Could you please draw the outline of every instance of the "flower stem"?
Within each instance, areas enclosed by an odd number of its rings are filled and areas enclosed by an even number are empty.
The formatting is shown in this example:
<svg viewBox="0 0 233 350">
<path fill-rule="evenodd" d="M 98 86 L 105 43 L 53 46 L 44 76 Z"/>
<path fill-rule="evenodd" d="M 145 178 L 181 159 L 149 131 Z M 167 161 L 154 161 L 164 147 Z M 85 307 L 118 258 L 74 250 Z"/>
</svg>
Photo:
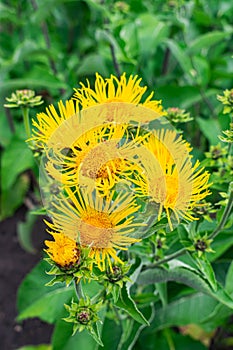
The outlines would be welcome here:
<svg viewBox="0 0 233 350">
<path fill-rule="evenodd" d="M 30 138 L 31 134 L 30 124 L 29 117 L 29 111 L 28 107 L 21 107 L 23 116 L 24 125 L 27 137 L 28 138 Z"/>
<path fill-rule="evenodd" d="M 74 284 L 75 290 L 78 300 L 82 298 L 83 300 L 84 298 L 84 296 L 82 288 L 81 281 L 77 282 L 74 280 Z"/>
<path fill-rule="evenodd" d="M 155 263 L 146 265 L 142 270 L 153 268 L 158 266 L 173 259 L 185 254 L 186 252 L 186 248 L 183 248 L 178 251 L 172 254 L 171 254 L 160 260 Z"/>
<path fill-rule="evenodd" d="M 99 299 L 105 296 L 106 292 L 105 288 L 102 289 L 91 299 L 93 304 L 94 303 L 95 303 L 99 301 Z"/>
<path fill-rule="evenodd" d="M 221 231 L 224 227 L 226 223 L 228 218 L 231 213 L 233 205 L 233 183 L 232 181 L 229 185 L 229 198 L 226 206 L 221 219 L 217 227 L 216 228 L 209 237 L 209 239 L 214 239 Z"/>
</svg>

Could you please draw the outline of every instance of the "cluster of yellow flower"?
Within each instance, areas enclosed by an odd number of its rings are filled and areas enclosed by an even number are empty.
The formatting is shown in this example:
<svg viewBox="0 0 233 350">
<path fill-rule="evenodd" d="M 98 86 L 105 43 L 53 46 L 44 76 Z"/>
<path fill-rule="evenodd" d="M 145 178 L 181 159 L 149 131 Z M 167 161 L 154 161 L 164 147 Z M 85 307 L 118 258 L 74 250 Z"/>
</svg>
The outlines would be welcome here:
<svg viewBox="0 0 233 350">
<path fill-rule="evenodd" d="M 199 163 L 192 164 L 189 144 L 172 128 L 166 123 L 161 122 L 165 113 L 162 108 L 161 101 L 153 100 L 153 93 L 142 102 L 147 87 L 140 87 L 141 79 L 123 74 L 119 79 L 113 76 L 105 80 L 97 73 L 94 90 L 89 83 L 76 90 L 72 99 L 58 104 L 58 113 L 52 104 L 33 121 L 33 135 L 31 139 L 36 147 L 45 150 L 42 164 L 49 180 L 53 179 L 58 185 L 58 193 L 50 205 L 49 213 L 54 223 L 48 223 L 55 241 L 46 241 L 48 255 L 61 267 L 68 265 L 67 256 L 73 263 L 77 257 L 77 246 L 89 247 L 90 255 L 101 269 L 105 269 L 107 263 L 110 267 L 112 259 L 121 263 L 117 250 L 126 250 L 128 245 L 140 241 L 137 233 L 138 227 L 146 224 L 135 219 L 141 208 L 140 201 L 157 203 L 158 211 L 154 213 L 159 221 L 163 215 L 167 216 L 169 227 L 173 228 L 172 221 L 182 218 L 193 221 L 192 207 L 209 194 L 208 173 L 199 168 Z M 69 251 L 64 254 L 60 254 L 66 247 Z"/>
</svg>

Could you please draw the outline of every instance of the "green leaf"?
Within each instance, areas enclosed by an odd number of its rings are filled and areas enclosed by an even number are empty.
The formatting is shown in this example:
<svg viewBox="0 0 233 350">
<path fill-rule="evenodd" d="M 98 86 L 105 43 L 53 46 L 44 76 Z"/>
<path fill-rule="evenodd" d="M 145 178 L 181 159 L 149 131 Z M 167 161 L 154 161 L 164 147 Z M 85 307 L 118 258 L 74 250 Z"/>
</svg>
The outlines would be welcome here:
<svg viewBox="0 0 233 350">
<path fill-rule="evenodd" d="M 157 88 L 156 91 L 156 98 L 158 99 L 162 99 L 163 103 L 166 108 L 171 107 L 177 107 L 186 109 L 191 107 L 194 104 L 202 101 L 202 97 L 198 88 L 193 86 L 193 87 L 189 85 L 185 86 L 170 85 L 162 86 Z M 205 93 L 206 97 L 209 97 L 215 95 L 219 92 L 217 89 L 208 89 Z"/>
<path fill-rule="evenodd" d="M 80 333 L 78 332 L 73 336 L 72 337 L 73 329 L 73 325 L 72 323 L 68 323 L 63 320 L 58 320 L 56 323 L 54 331 L 52 337 L 52 349 L 55 350 L 77 350 L 77 343 L 79 349 L 92 350 L 97 350 L 98 345 L 97 347 L 95 340 L 90 336 L 86 330 Z"/>
<path fill-rule="evenodd" d="M 173 281 L 187 285 L 191 287 L 196 290 L 206 294 L 214 298 L 223 304 L 227 306 L 232 309 L 233 307 L 233 302 L 232 298 L 228 295 L 229 294 L 220 287 L 222 286 L 218 286 L 218 290 L 214 292 L 211 287 L 208 281 L 201 276 L 196 270 L 186 265 L 186 267 L 181 266 L 172 268 L 168 270 L 158 267 L 154 269 L 149 269 L 142 272 L 139 276 L 137 283 L 144 285 L 162 282 Z"/>
<path fill-rule="evenodd" d="M 197 293 L 191 295 L 180 298 L 172 302 L 165 306 L 161 307 L 157 306 L 155 312 L 155 316 L 150 326 L 144 330 L 145 334 L 149 334 L 158 330 L 174 326 L 185 326 L 188 324 L 197 324 L 202 325 L 203 321 L 214 309 L 218 303 L 212 298 L 202 293 Z M 206 327 L 211 330 L 207 324 Z"/>
<path fill-rule="evenodd" d="M 17 228 L 17 232 L 19 240 L 19 242 L 23 249 L 30 253 L 35 253 L 36 251 L 34 247 L 33 247 L 31 235 L 33 226 L 34 226 L 36 220 L 36 216 L 33 216 L 31 212 L 28 212 L 26 216 L 26 218 L 25 222 L 19 222 Z"/>
<path fill-rule="evenodd" d="M 232 32 L 233 31 L 229 32 L 211 31 L 210 33 L 206 33 L 200 36 L 191 42 L 188 47 L 187 51 L 192 54 L 194 53 L 198 53 L 203 49 L 209 49 L 210 47 L 223 40 L 225 41 L 232 33 Z"/>
<path fill-rule="evenodd" d="M 0 198 L 1 203 L 0 204 L 0 220 L 2 220 L 11 216 L 14 214 L 15 210 L 19 208 L 22 204 L 24 200 L 24 198 L 28 190 L 30 181 L 29 180 L 28 176 L 26 174 L 22 174 L 10 188 L 6 190 L 2 187 L 2 195 Z"/>
<path fill-rule="evenodd" d="M 24 171 L 33 167 L 35 163 L 33 157 L 32 153 L 29 149 L 27 144 L 15 136 L 12 138 L 10 143 L 3 153 L 2 160 L 2 188 L 5 190 L 11 188 L 15 181 L 18 175 Z"/>
<path fill-rule="evenodd" d="M 4 112 L 3 108 L 0 107 L 0 115 L 1 113 L 0 122 L 0 145 L 4 146 L 2 147 L 7 147 L 8 143 L 9 144 L 12 137 L 12 133 L 10 129 L 6 114 L 6 112 L 4 116 Z"/>
<path fill-rule="evenodd" d="M 126 312 L 138 322 L 141 324 L 144 324 L 149 325 L 148 321 L 147 321 L 143 315 L 138 309 L 135 303 L 131 297 L 130 298 L 129 292 L 126 288 L 126 286 L 125 286 L 121 289 L 120 293 L 120 297 L 117 302 L 116 305 L 117 306 L 120 308 L 124 309 Z"/>
<path fill-rule="evenodd" d="M 215 145 L 219 143 L 219 140 L 218 135 L 222 134 L 221 133 L 221 129 L 218 121 L 217 120 L 212 118 L 210 119 L 196 118 L 198 124 L 201 130 L 208 140 L 212 145 Z"/>
<path fill-rule="evenodd" d="M 231 295 L 233 295 L 233 262 L 231 262 L 230 266 L 227 272 L 226 281 L 225 287 L 227 292 Z"/>
<path fill-rule="evenodd" d="M 193 77 L 193 69 L 190 58 L 186 53 L 184 49 L 183 49 L 174 41 L 170 39 L 167 39 L 166 42 L 169 48 L 176 59 L 185 73 L 191 78 Z M 192 79 L 191 80 L 192 82 Z"/>
<path fill-rule="evenodd" d="M 18 348 L 17 350 L 52 350 L 52 349 L 51 345 L 43 344 L 39 345 L 29 345 Z"/>
<path fill-rule="evenodd" d="M 164 331 L 158 332 L 154 332 L 142 334 L 138 340 L 136 347 L 137 349 L 150 350 L 155 350 L 154 346 L 156 343 L 156 349 L 163 350 L 173 349 L 182 350 L 207 350 L 206 346 L 200 342 L 188 336 L 176 332 L 171 329 L 165 329 Z"/>
<path fill-rule="evenodd" d="M 102 331 L 102 339 L 104 346 L 104 350 L 105 348 L 107 349 L 116 350 L 118 349 L 118 345 L 121 337 L 122 331 L 122 326 L 114 321 L 108 318 L 105 318 Z"/>
<path fill-rule="evenodd" d="M 214 271 L 211 264 L 204 255 L 200 258 L 196 257 L 198 256 L 193 256 L 193 259 L 196 263 L 199 269 L 203 274 L 210 284 L 213 290 L 216 291 L 217 291 L 217 287 L 218 288 L 216 279 Z"/>
<path fill-rule="evenodd" d="M 222 322 L 224 320 L 232 314 L 232 310 L 224 305 L 220 304 L 218 304 L 215 308 L 212 313 L 211 313 L 205 318 L 204 323 L 211 325 L 214 328 L 218 327 Z M 233 276 L 233 262 L 232 262 L 229 267 L 228 271 L 227 272 L 225 286 L 226 291 L 232 296 L 233 296 L 233 282 L 232 284 Z"/>
<path fill-rule="evenodd" d="M 191 246 L 192 245 L 192 241 L 190 239 L 189 234 L 187 230 L 183 224 L 179 224 L 181 225 L 178 225 L 177 229 L 181 244 L 185 247 L 186 247 L 186 248 Z"/>
<path fill-rule="evenodd" d="M 77 74 L 85 76 L 85 75 L 89 75 L 94 74 L 97 72 L 105 76 L 108 75 L 108 70 L 106 64 L 106 63 L 103 57 L 97 54 L 89 54 L 83 59 L 78 68 L 77 73 Z"/>
<path fill-rule="evenodd" d="M 47 287 L 44 285 L 50 280 L 50 276 L 46 275 L 46 270 L 49 270 L 49 266 L 47 262 L 41 261 L 26 277 L 23 281 L 19 288 L 18 293 L 18 297 L 17 302 L 19 313 L 18 317 L 18 321 L 23 320 L 27 318 L 34 317 L 38 317 L 44 321 L 51 323 L 55 322 L 58 319 L 64 314 L 64 303 L 69 304 L 70 300 L 74 297 L 74 291 L 72 287 L 59 286 Z"/>
<path fill-rule="evenodd" d="M 154 54 L 158 45 L 162 42 L 168 37 L 170 29 L 167 23 L 158 20 L 154 14 L 148 13 L 144 13 L 137 16 L 136 22 L 140 54 L 142 57 L 146 57 L 150 56 Z M 127 34 L 127 30 L 125 36 L 125 38 Z"/>
<path fill-rule="evenodd" d="M 136 56 L 137 56 L 139 47 L 138 42 L 137 30 L 136 26 L 134 22 L 130 23 L 128 23 L 124 26 L 122 28 L 120 32 L 120 36 L 123 40 L 125 44 L 125 46 L 124 48 L 126 53 L 128 57 L 132 58 Z"/>
<path fill-rule="evenodd" d="M 17 78 L 9 80 L 4 82 L 0 82 L 0 90 L 3 91 L 21 89 L 29 88 L 30 89 L 43 89 L 41 88 L 50 89 L 69 89 L 69 85 L 68 87 L 67 84 L 60 80 L 55 76 L 51 73 L 50 73 L 48 69 L 37 66 L 35 70 L 28 72 L 25 78 Z"/>
<path fill-rule="evenodd" d="M 143 325 L 138 323 L 138 322 L 133 321 L 133 323 L 130 329 L 130 331 L 126 339 L 123 340 L 119 343 L 118 350 L 133 350 L 137 341 L 140 336 L 142 331 L 148 327 L 147 325 Z M 155 316 L 154 307 L 150 307 L 152 306 L 145 308 L 144 311 L 150 323 L 152 322 Z M 125 327 L 127 326 L 126 324 Z"/>
</svg>

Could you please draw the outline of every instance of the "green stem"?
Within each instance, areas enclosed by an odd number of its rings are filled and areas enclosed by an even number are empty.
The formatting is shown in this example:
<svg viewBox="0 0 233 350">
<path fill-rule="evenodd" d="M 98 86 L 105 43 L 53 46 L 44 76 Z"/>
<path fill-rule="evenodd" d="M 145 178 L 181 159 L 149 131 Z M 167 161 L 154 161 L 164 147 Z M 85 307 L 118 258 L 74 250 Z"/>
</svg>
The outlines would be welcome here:
<svg viewBox="0 0 233 350">
<path fill-rule="evenodd" d="M 232 144 L 232 142 L 229 142 L 228 145 L 228 150 L 227 148 L 228 156 L 228 160 L 231 156 Z M 233 124 L 233 115 L 231 112 L 230 117 L 230 131 L 231 129 L 231 124 Z"/>
<path fill-rule="evenodd" d="M 175 350 L 175 346 L 172 338 L 171 331 L 169 328 L 165 328 L 167 329 L 164 329 L 164 334 L 166 338 L 169 348 L 169 350 Z"/>
<path fill-rule="evenodd" d="M 29 108 L 27 107 L 23 107 L 21 108 L 22 110 L 23 118 L 24 122 L 24 126 L 26 131 L 27 138 L 30 138 L 31 136 L 30 122 L 29 119 Z"/>
<path fill-rule="evenodd" d="M 209 239 L 214 239 L 221 231 L 224 227 L 226 223 L 228 218 L 231 213 L 233 205 L 233 182 L 231 182 L 229 186 L 229 198 L 226 206 L 221 219 L 217 227 L 216 228 L 209 237 Z"/>
<path fill-rule="evenodd" d="M 178 251 L 174 253 L 169 255 L 155 263 L 146 265 L 147 266 L 144 266 L 143 270 L 152 268 L 156 267 L 173 259 L 185 254 L 186 252 L 186 248 L 183 248 Z"/>
<path fill-rule="evenodd" d="M 106 292 L 105 288 L 101 289 L 91 300 L 92 300 L 92 303 L 98 302 L 98 301 L 100 298 L 105 296 Z"/>
<path fill-rule="evenodd" d="M 78 300 L 82 298 L 83 300 L 84 298 L 84 296 L 82 288 L 81 282 L 80 280 L 77 284 L 75 280 L 74 279 L 74 284 L 75 290 Z"/>
</svg>

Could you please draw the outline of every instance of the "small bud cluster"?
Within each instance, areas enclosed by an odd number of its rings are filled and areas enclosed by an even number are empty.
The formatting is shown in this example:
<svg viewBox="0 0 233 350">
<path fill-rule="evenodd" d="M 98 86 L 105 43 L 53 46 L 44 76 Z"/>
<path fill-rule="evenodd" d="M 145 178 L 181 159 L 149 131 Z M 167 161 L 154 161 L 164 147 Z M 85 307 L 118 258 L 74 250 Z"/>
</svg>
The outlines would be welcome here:
<svg viewBox="0 0 233 350">
<path fill-rule="evenodd" d="M 81 298 L 78 303 L 77 303 L 72 300 L 71 305 L 65 305 L 65 307 L 69 313 L 68 317 L 64 318 L 65 321 L 73 323 L 73 334 L 74 334 L 78 331 L 80 332 L 86 329 L 91 333 L 95 332 L 94 331 L 94 326 L 97 321 L 100 321 L 98 316 L 98 312 L 100 309 L 102 305 L 102 301 L 98 303 L 92 304 L 90 298 L 86 297 L 85 299 Z"/>
<path fill-rule="evenodd" d="M 192 120 L 194 118 L 190 117 L 190 113 L 187 112 L 183 109 L 182 109 L 175 107 L 171 107 L 173 108 L 169 108 L 165 111 L 167 112 L 166 118 L 171 122 L 178 123 L 184 123 Z"/>
<path fill-rule="evenodd" d="M 232 113 L 233 111 L 233 89 L 229 90 L 227 88 L 224 92 L 223 90 L 223 97 L 222 95 L 218 95 L 217 97 L 220 102 L 224 105 L 223 113 L 226 114 Z"/>
<path fill-rule="evenodd" d="M 8 104 L 4 104 L 4 107 L 10 108 L 25 107 L 34 107 L 43 104 L 42 96 L 37 96 L 35 95 L 35 91 L 31 90 L 23 89 L 25 90 L 16 90 L 16 92 L 12 93 L 11 97 L 5 99 L 9 102 Z"/>
</svg>

